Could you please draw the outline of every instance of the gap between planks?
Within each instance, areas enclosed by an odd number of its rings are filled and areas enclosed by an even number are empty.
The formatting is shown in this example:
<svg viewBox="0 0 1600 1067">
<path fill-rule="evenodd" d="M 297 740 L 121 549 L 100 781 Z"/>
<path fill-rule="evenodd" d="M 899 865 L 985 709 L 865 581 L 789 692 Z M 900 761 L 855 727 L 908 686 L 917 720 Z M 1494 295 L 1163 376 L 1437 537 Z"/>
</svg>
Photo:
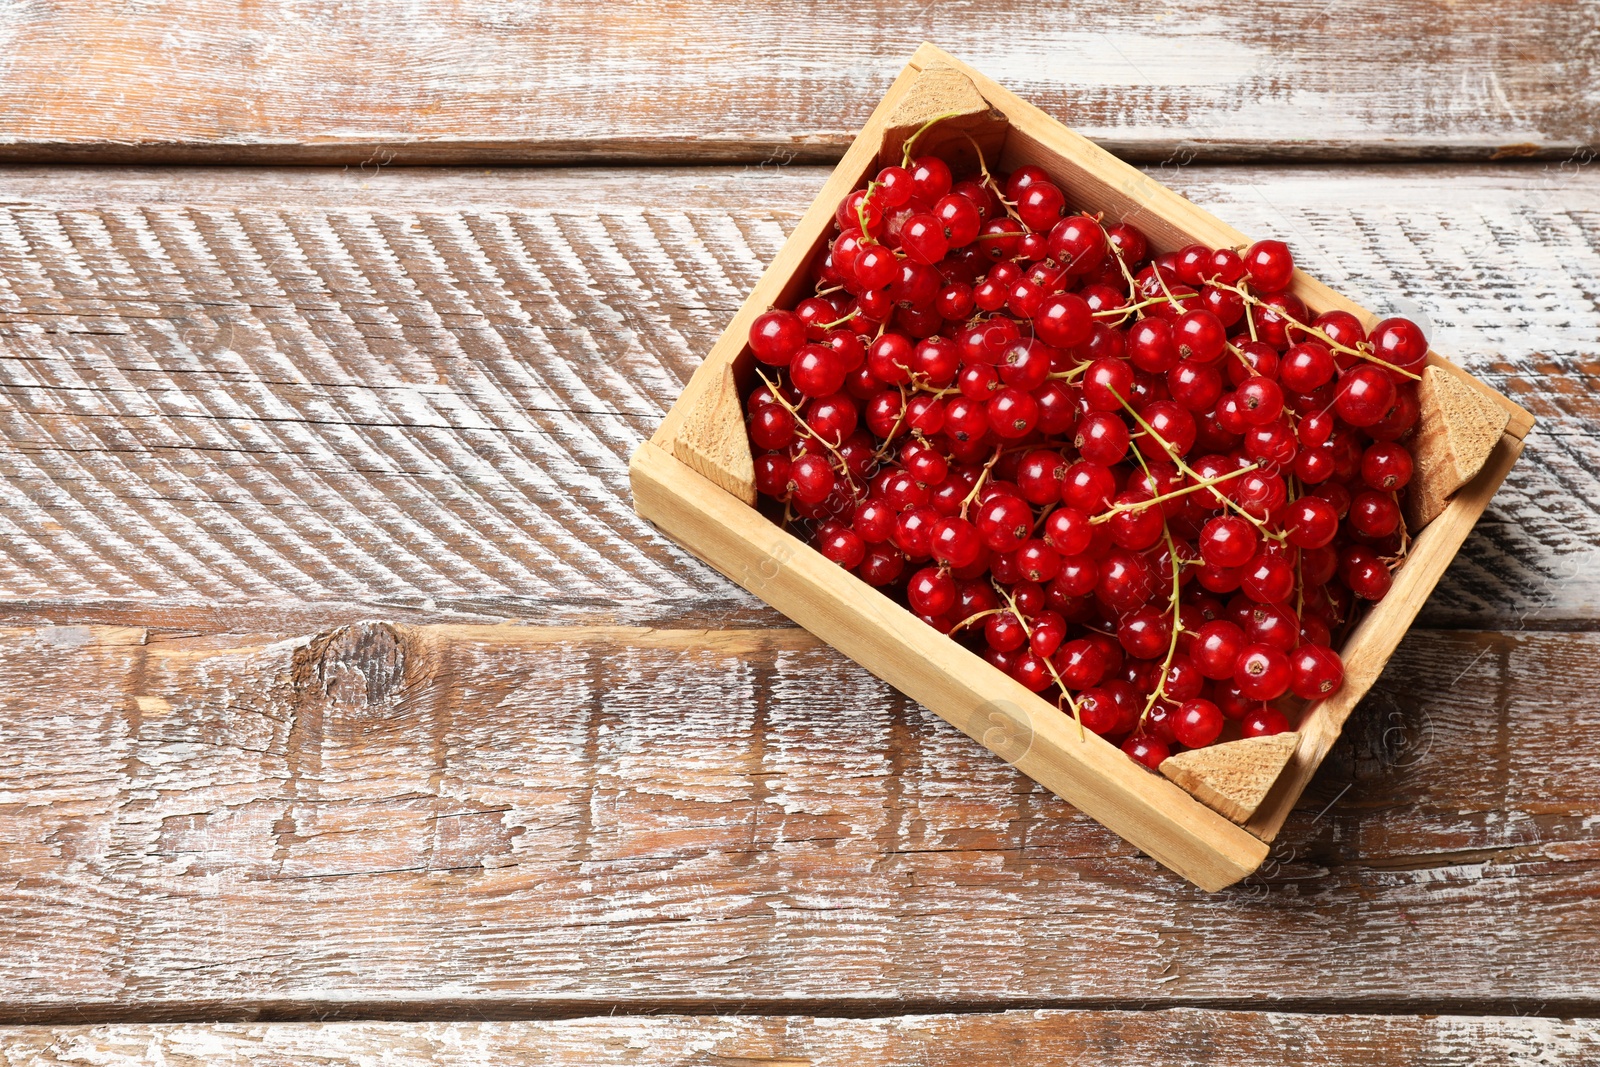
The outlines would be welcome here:
<svg viewBox="0 0 1600 1067">
<path fill-rule="evenodd" d="M 671 1016 L 701 1020 L 729 1018 L 779 1019 L 800 1017 L 868 1021 L 934 1016 L 974 1018 L 1022 1012 L 1124 1013 L 1149 1016 L 1168 1012 L 1276 1014 L 1311 1019 L 1353 1014 L 1382 1020 L 1414 1018 L 1600 1020 L 1600 998 L 1439 998 L 1396 999 L 1147 997 L 1120 999 L 1097 997 L 1022 997 L 964 1001 L 907 997 L 849 999 L 824 997 L 695 999 L 689 998 L 635 999 L 541 998 L 476 994 L 470 997 L 425 1000 L 381 997 L 320 1000 L 263 998 L 236 1000 L 199 998 L 124 1007 L 96 1004 L 53 1009 L 15 1008 L 0 1000 L 0 1043 L 9 1028 L 41 1026 L 97 1027 L 139 1025 L 166 1026 L 209 1025 L 403 1024 L 448 1023 L 467 1018 L 480 1023 L 532 1023 Z"/>
</svg>

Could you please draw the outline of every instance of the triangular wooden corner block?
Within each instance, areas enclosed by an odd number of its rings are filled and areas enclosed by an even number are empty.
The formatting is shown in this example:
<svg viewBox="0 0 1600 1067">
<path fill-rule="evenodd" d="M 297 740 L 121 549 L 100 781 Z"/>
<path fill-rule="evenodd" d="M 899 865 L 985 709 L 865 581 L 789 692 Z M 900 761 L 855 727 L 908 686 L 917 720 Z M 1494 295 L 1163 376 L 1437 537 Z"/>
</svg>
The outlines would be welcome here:
<svg viewBox="0 0 1600 1067">
<path fill-rule="evenodd" d="M 993 109 L 965 74 L 944 62 L 933 62 L 923 69 L 889 116 L 879 154 L 879 165 L 900 164 L 905 142 L 936 117 L 947 116 L 917 138 L 915 154 L 936 154 L 957 170 L 975 166 L 978 158 L 968 137 L 977 142 L 988 160 L 995 159 L 1003 146 L 1008 125 L 1004 115 Z"/>
<path fill-rule="evenodd" d="M 1159 769 L 1163 775 L 1215 810 L 1237 823 L 1244 823 L 1253 815 L 1281 773 L 1297 747 L 1300 736 L 1292 731 L 1269 736 L 1242 739 L 1180 753 L 1163 760 Z"/>
<path fill-rule="evenodd" d="M 672 443 L 674 457 L 752 507 L 757 501 L 753 460 L 743 416 L 743 410 L 731 367 L 724 367 L 686 412 Z"/>
<path fill-rule="evenodd" d="M 1411 446 L 1416 466 L 1406 499 L 1407 522 L 1414 532 L 1443 512 L 1451 496 L 1478 474 L 1507 428 L 1510 414 L 1452 371 L 1436 366 L 1426 367 L 1418 388 L 1420 414 L 1416 438 Z"/>
</svg>

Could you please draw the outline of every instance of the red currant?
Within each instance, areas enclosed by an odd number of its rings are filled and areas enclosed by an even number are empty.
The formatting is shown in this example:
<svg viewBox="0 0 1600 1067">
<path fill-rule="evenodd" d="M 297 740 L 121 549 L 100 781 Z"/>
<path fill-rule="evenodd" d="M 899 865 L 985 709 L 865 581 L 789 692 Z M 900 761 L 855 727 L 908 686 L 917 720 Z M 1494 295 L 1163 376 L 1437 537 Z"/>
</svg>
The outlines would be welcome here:
<svg viewBox="0 0 1600 1067">
<path fill-rule="evenodd" d="M 1277 735 L 1288 731 L 1289 725 L 1284 715 L 1275 709 L 1268 707 L 1260 707 L 1244 715 L 1241 722 L 1241 735 L 1246 738 Z"/>
<path fill-rule="evenodd" d="M 1294 268 L 1294 260 L 1287 246 L 1283 242 L 1275 240 L 1263 240 L 1251 245 L 1244 253 L 1242 259 L 1251 287 L 1261 293 L 1278 293 L 1287 288 L 1291 280 Z"/>
<path fill-rule="evenodd" d="M 1314 700 L 1324 699 L 1336 693 L 1342 684 L 1344 671 L 1340 657 L 1330 648 L 1316 644 L 1304 644 L 1293 652 L 1290 659 L 1292 672 L 1291 689 L 1295 695 L 1303 699 Z"/>
<path fill-rule="evenodd" d="M 1254 644 L 1245 647 L 1237 659 L 1234 672 L 1234 679 L 1244 696 L 1252 700 L 1267 701 L 1275 699 L 1288 690 L 1291 674 L 1290 662 L 1282 651 L 1268 645 Z"/>
</svg>

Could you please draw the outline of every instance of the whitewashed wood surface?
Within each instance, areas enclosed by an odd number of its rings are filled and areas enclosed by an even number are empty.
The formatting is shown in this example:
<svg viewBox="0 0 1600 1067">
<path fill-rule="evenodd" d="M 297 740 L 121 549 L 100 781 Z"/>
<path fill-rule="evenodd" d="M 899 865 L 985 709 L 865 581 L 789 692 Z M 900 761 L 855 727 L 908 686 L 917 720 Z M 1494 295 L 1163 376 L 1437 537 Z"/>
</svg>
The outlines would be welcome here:
<svg viewBox="0 0 1600 1067">
<path fill-rule="evenodd" d="M 0 1063 L 1100 1063 L 1583 1063 L 1596 1059 L 1600 964 L 1592 666 L 1600 652 L 1595 388 L 1600 250 L 1593 3 L 1448 6 L 1364 2 L 1176 10 L 876 4 L 864 8 L 494 7 L 468 0 L 428 9 L 150 2 L 100 10 L 29 0 L 0 8 L 0 154 L 11 159 L 334 161 L 337 168 L 0 167 L 0 937 Z M 891 72 L 921 37 L 938 39 L 1247 232 L 1285 237 L 1312 272 L 1372 306 L 1424 318 L 1438 346 L 1540 417 L 1523 459 L 1256 877 L 1217 897 L 1193 890 L 666 543 L 631 514 L 624 468 L 822 181 L 822 169 L 781 164 L 836 156 Z M 623 170 L 405 169 L 397 160 L 712 159 L 748 165 Z M 1356 160 L 1527 156 L 1524 165 L 1349 165 Z M 1344 166 L 1201 167 L 1191 161 L 1297 157 Z"/>
<path fill-rule="evenodd" d="M 1598 784 L 1589 742 L 1600 724 L 1588 681 L 1600 634 L 1413 631 L 1256 876 L 1218 895 L 1192 888 L 798 629 L 688 630 L 365 623 L 314 633 L 184 634 L 129 627 L 16 628 L 0 635 L 0 908 L 8 943 L 0 959 L 0 1020 L 446 1017 L 679 1009 L 826 1014 L 1145 1004 L 1588 1015 L 1600 1000 Z"/>
<path fill-rule="evenodd" d="M 682 171 L 256 171 L 11 168 L 0 170 L 0 423 L 11 446 L 0 454 L 0 608 L 12 621 L 157 621 L 145 612 L 155 604 L 239 621 L 286 609 L 313 623 L 354 619 L 375 607 L 416 617 L 681 624 L 777 620 L 753 599 L 677 550 L 633 515 L 626 489 L 625 458 L 657 422 L 819 183 L 820 171 L 760 168 Z M 1593 618 L 1597 605 L 1594 359 L 1600 320 L 1591 285 L 1600 272 L 1600 171 L 1531 163 L 1514 169 L 1156 169 L 1156 173 L 1247 232 L 1286 236 L 1312 271 L 1372 306 L 1426 319 L 1437 346 L 1518 399 L 1541 418 L 1524 458 L 1423 614 L 1425 624 L 1547 628 Z"/>
<path fill-rule="evenodd" d="M 583 159 L 815 161 L 837 157 L 918 42 L 937 43 L 1108 147 L 1152 162 L 1200 154 L 1212 159 L 1505 158 L 1533 153 L 1559 160 L 1596 147 L 1600 99 L 1593 0 L 1529 4 L 1474 2 L 1440 5 L 1392 0 L 1295 0 L 1285 3 L 1152 5 L 1090 0 L 1063 9 L 1042 0 L 971 4 L 878 0 L 866 3 L 586 4 L 566 0 L 526 5 L 467 0 L 425 5 L 159 0 L 109 6 L 20 0 L 0 7 L 0 151 L 15 159 L 337 162 L 515 162 Z"/>
</svg>

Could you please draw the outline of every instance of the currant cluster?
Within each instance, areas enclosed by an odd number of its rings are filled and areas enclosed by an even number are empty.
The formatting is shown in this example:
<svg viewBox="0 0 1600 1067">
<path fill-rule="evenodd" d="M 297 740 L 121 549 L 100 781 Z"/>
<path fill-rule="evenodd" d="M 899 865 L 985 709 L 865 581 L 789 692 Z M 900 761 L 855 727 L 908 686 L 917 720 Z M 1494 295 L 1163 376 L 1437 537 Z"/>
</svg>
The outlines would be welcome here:
<svg viewBox="0 0 1600 1067">
<path fill-rule="evenodd" d="M 1286 244 L 1266 239 L 1241 250 L 1196 245 L 1157 255 L 1136 226 L 1070 212 L 1063 189 L 1035 165 L 991 175 L 980 155 L 976 172 L 957 181 L 946 161 L 908 148 L 902 166 L 888 166 L 838 204 L 835 235 L 811 266 L 816 295 L 757 317 L 748 336 L 761 378 L 747 400 L 758 488 L 770 513 L 832 560 L 908 605 L 914 612 L 1153 769 L 1176 748 L 1285 731 L 1294 699 L 1320 700 L 1340 688 L 1344 668 L 1332 646 L 1358 600 L 1381 600 L 1408 545 L 1399 499 L 1413 472 L 1412 454 L 1402 442 L 1419 418 L 1415 385 L 1428 349 L 1422 330 L 1408 319 L 1385 319 L 1370 331 L 1342 310 L 1313 316 L 1289 289 L 1294 263 Z"/>
</svg>

